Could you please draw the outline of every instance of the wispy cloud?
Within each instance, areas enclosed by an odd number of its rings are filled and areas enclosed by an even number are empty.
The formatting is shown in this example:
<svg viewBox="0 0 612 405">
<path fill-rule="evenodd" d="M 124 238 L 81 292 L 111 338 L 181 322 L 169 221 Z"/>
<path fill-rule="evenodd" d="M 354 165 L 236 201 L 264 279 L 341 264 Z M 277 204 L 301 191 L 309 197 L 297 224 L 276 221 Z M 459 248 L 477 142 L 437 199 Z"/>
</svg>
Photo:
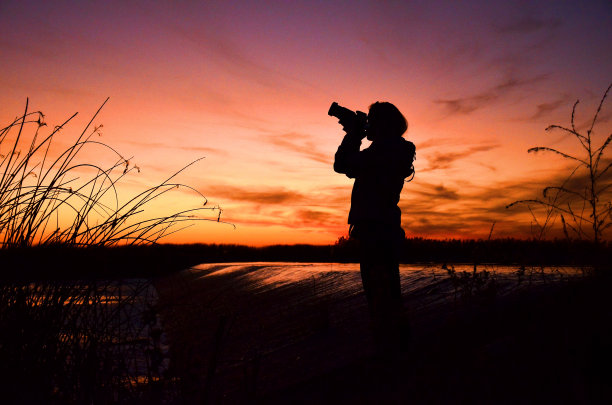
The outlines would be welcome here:
<svg viewBox="0 0 612 405">
<path fill-rule="evenodd" d="M 345 213 L 337 211 L 320 209 L 296 207 L 290 207 L 287 209 L 276 209 L 256 207 L 246 205 L 239 212 L 233 211 L 224 213 L 226 220 L 239 226 L 250 226 L 267 227 L 274 226 L 295 229 L 311 229 L 339 234 L 343 233 L 348 227 Z"/>
<path fill-rule="evenodd" d="M 517 34 L 530 34 L 547 30 L 555 29 L 561 25 L 560 21 L 553 19 L 547 19 L 530 16 L 524 16 L 509 22 L 496 26 L 496 31 L 500 33 L 512 35 Z"/>
<path fill-rule="evenodd" d="M 538 75 L 533 77 L 522 79 L 523 78 L 510 77 L 485 91 L 471 96 L 462 97 L 447 99 L 435 99 L 434 103 L 442 106 L 447 116 L 456 115 L 467 115 L 473 112 L 500 100 L 507 96 L 513 91 L 531 86 L 546 79 L 549 75 Z"/>
<path fill-rule="evenodd" d="M 447 237 L 451 235 L 463 235 L 463 237 L 485 237 L 493 223 L 505 222 L 510 223 L 523 216 L 524 212 L 507 210 L 505 207 L 508 202 L 509 196 L 497 191 L 496 198 L 489 200 L 483 199 L 479 195 L 494 194 L 495 190 L 485 190 L 481 193 L 456 193 L 458 198 L 454 199 L 448 199 L 443 190 L 438 194 L 433 193 L 425 198 L 421 198 L 422 194 L 418 193 L 419 197 L 401 201 L 400 205 L 403 215 L 403 225 L 408 235 L 426 235 L 430 237 Z M 520 226 L 519 221 L 511 225 L 515 227 Z"/>
<path fill-rule="evenodd" d="M 566 95 L 556 100 L 550 101 L 552 102 L 542 103 L 537 105 L 535 113 L 529 118 L 532 120 L 536 120 L 547 116 L 554 111 L 561 107 L 570 104 L 570 98 Z"/>
<path fill-rule="evenodd" d="M 293 214 L 294 222 L 292 225 L 318 228 L 323 229 L 332 227 L 336 228 L 345 226 L 346 220 L 345 216 L 333 212 L 309 209 L 298 209 Z"/>
<path fill-rule="evenodd" d="M 425 183 L 420 185 L 419 189 L 414 190 L 411 192 L 426 198 L 430 201 L 433 199 L 436 200 L 458 200 L 460 197 L 459 193 L 455 190 L 448 188 L 441 184 L 439 185 L 429 184 Z"/>
<path fill-rule="evenodd" d="M 545 186 L 562 186 L 579 193 L 583 191 L 588 184 L 589 178 L 584 170 L 576 173 L 570 180 L 566 181 L 572 168 L 570 164 L 560 171 L 540 178 L 536 182 L 532 179 L 522 179 L 508 180 L 484 186 L 477 186 L 469 184 L 453 187 L 440 184 L 427 183 L 422 180 L 408 188 L 399 205 L 403 214 L 403 226 L 410 235 L 425 235 L 433 237 L 445 237 L 449 235 L 463 235 L 463 237 L 486 237 L 493 222 L 496 223 L 497 236 L 532 236 L 531 229 L 532 217 L 525 204 L 508 209 L 507 205 L 518 200 L 543 198 L 542 193 Z M 600 178 L 601 183 L 600 188 L 608 187 L 601 201 L 608 201 L 612 193 L 612 169 Z M 566 203 L 576 201 L 577 197 L 565 194 L 560 196 L 558 202 Z M 612 159 L 601 159 L 600 168 L 602 169 L 611 163 Z M 536 215 L 541 215 L 541 207 L 533 205 Z M 555 194 L 553 189 L 549 195 Z"/>
<path fill-rule="evenodd" d="M 434 152 L 429 154 L 429 166 L 422 170 L 428 171 L 433 170 L 446 169 L 452 166 L 456 161 L 467 158 L 476 153 L 489 151 L 499 147 L 498 143 L 488 145 L 476 145 L 460 151 L 442 152 Z"/>
<path fill-rule="evenodd" d="M 563 185 L 566 189 L 571 190 L 582 195 L 590 184 L 590 175 L 584 168 L 578 171 L 570 178 L 567 177 L 571 171 L 569 170 L 565 173 L 559 173 L 552 177 L 549 183 L 552 186 L 559 186 Z M 600 190 L 604 189 L 607 190 L 605 194 L 601 196 L 600 201 L 606 201 L 608 198 L 602 198 L 606 195 L 612 198 L 612 168 L 596 179 L 599 185 L 598 189 Z M 602 171 L 607 167 L 612 164 L 612 159 L 603 157 L 598 164 L 598 172 Z"/>
<path fill-rule="evenodd" d="M 601 124 L 608 123 L 612 121 L 612 111 L 601 111 L 597 118 L 597 120 L 594 129 L 596 133 L 599 129 Z M 593 117 L 591 116 L 587 118 L 582 118 L 581 120 L 576 122 L 576 128 L 578 132 L 590 129 L 592 124 Z M 610 128 L 604 129 L 605 135 L 610 134 L 609 130 Z"/>
<path fill-rule="evenodd" d="M 468 97 L 449 99 L 444 99 L 434 100 L 434 103 L 442 105 L 447 115 L 464 114 L 470 114 L 483 106 L 488 102 L 498 97 L 494 93 L 488 92 L 483 93 Z"/>
<path fill-rule="evenodd" d="M 314 141 L 310 135 L 298 133 L 288 133 L 284 134 L 267 135 L 265 139 L 271 144 L 275 146 L 297 154 L 314 161 L 328 165 L 331 165 L 332 157 L 329 153 L 325 153 L 320 150 L 318 144 Z"/>
<path fill-rule="evenodd" d="M 270 89 L 307 88 L 311 91 L 321 91 L 316 85 L 274 68 L 269 63 L 260 61 L 250 55 L 247 48 L 241 45 L 233 39 L 233 32 L 205 14 L 199 14 L 201 18 L 196 18 L 187 23 L 184 18 L 179 21 L 171 21 L 166 23 L 166 28 L 190 43 L 197 50 L 208 59 L 212 56 L 216 62 L 221 64 L 231 73 Z"/>
<path fill-rule="evenodd" d="M 447 138 L 442 138 L 436 137 L 438 138 L 431 138 L 421 142 L 417 142 L 417 150 L 420 150 L 430 148 L 438 148 L 443 145 L 456 145 L 460 142 L 455 138 L 445 137 Z"/>
<path fill-rule="evenodd" d="M 226 151 L 218 148 L 201 146 L 196 146 L 182 145 L 170 144 L 159 142 L 149 142 L 133 141 L 123 141 L 127 144 L 139 147 L 148 148 L 173 149 L 188 151 L 207 153 L 219 155 L 226 155 L 229 153 Z"/>
<path fill-rule="evenodd" d="M 206 187 L 207 193 L 220 199 L 225 200 L 248 202 L 255 204 L 288 204 L 305 201 L 305 196 L 301 193 L 283 188 L 249 187 L 250 188 L 225 185 L 212 185 Z"/>
</svg>

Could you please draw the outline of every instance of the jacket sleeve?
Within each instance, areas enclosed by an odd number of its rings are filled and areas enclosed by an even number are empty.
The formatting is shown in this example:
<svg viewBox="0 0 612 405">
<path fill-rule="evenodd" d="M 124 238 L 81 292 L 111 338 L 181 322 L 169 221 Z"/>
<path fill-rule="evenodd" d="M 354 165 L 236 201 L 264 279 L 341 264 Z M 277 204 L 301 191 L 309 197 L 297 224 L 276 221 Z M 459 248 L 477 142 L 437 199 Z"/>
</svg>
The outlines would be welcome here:
<svg viewBox="0 0 612 405">
<path fill-rule="evenodd" d="M 359 134 L 348 133 L 344 138 L 335 155 L 334 169 L 336 172 L 345 174 L 350 178 L 355 178 L 365 174 L 373 174 L 393 177 L 400 176 L 404 179 L 413 173 L 414 145 L 410 142 L 402 140 L 402 142 L 377 146 L 376 151 L 373 145 L 361 151 L 360 152 L 361 140 Z"/>
<path fill-rule="evenodd" d="M 351 132 L 349 132 L 344 137 L 335 155 L 334 166 L 334 171 L 345 174 L 350 178 L 355 178 L 358 174 L 358 170 L 361 141 L 360 134 Z"/>
</svg>

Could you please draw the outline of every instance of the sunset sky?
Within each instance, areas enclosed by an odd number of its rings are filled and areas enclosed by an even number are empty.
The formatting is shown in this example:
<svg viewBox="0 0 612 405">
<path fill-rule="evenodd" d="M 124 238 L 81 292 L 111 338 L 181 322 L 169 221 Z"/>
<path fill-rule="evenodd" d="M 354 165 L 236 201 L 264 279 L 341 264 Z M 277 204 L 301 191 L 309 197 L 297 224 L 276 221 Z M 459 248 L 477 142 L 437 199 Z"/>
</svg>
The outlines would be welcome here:
<svg viewBox="0 0 612 405">
<path fill-rule="evenodd" d="M 194 159 L 206 157 L 180 175 L 178 180 L 199 190 L 214 205 L 223 207 L 222 219 L 237 226 L 203 222 L 169 238 L 167 242 L 237 243 L 259 245 L 277 243 L 331 243 L 345 234 L 352 180 L 332 171 L 333 156 L 343 134 L 337 120 L 326 114 L 331 101 L 364 111 L 374 101 L 392 101 L 410 121 L 406 137 L 417 145 L 416 178 L 405 185 L 400 202 L 407 236 L 485 238 L 495 221 L 494 237 L 530 237 L 530 220 L 523 209 L 506 210 L 505 206 L 516 199 L 536 197 L 542 186 L 558 182 L 572 165 L 555 156 L 527 154 L 529 146 L 549 146 L 575 152 L 577 142 L 557 132 L 543 131 L 550 124 L 569 125 L 573 102 L 580 98 L 576 121 L 583 130 L 612 78 L 612 4 L 609 0 L 593 1 L 209 1 L 140 2 L 132 1 L 1 1 L 0 11 L 0 124 L 7 124 L 22 112 L 27 97 L 32 110 L 43 110 L 50 127 L 79 112 L 64 134 L 77 134 L 107 97 L 111 98 L 94 123 L 104 125 L 101 138 L 142 169 L 125 179 L 125 195 L 161 181 Z M 152 214 L 202 204 L 195 194 L 180 190 L 150 208 Z M 600 139 L 610 134 L 612 103 L 606 103 L 596 132 Z M 105 159 L 91 150 L 91 159 Z"/>
</svg>

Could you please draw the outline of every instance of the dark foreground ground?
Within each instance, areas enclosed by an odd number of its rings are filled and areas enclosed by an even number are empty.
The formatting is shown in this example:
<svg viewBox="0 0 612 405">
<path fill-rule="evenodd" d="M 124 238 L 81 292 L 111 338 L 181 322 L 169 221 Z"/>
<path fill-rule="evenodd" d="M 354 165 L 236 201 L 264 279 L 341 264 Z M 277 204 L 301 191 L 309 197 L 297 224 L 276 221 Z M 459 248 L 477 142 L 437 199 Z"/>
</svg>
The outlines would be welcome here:
<svg viewBox="0 0 612 405">
<path fill-rule="evenodd" d="M 207 270 L 212 275 L 189 271 L 160 278 L 157 283 L 164 326 L 170 347 L 170 373 L 180 381 L 180 403 L 335 403 L 436 403 L 453 404 L 494 403 L 498 404 L 587 403 L 609 403 L 612 399 L 611 381 L 612 347 L 612 314 L 610 310 L 610 277 L 602 276 L 523 284 L 516 288 L 490 282 L 477 290 L 443 276 L 415 287 L 403 281 L 403 294 L 410 318 L 412 336 L 403 353 L 384 358 L 376 354 L 368 324 L 366 303 L 359 284 L 358 274 L 330 271 L 292 283 L 258 283 L 254 276 L 260 268 L 254 264 L 238 272 Z"/>
<path fill-rule="evenodd" d="M 413 334 L 404 342 L 404 352 L 382 359 L 374 350 L 365 301 L 356 264 L 324 263 L 332 261 L 352 262 L 354 254 L 349 243 L 332 246 L 280 246 L 257 249 L 235 246 L 165 246 L 107 249 L 69 249 L 58 247 L 6 250 L 0 253 L 0 403 L 139 403 L 154 404 L 231 403 L 611 403 L 612 325 L 609 296 L 612 284 L 608 250 L 597 250 L 593 256 L 605 270 L 598 275 L 573 278 L 544 275 L 530 265 L 580 264 L 583 259 L 572 255 L 560 261 L 526 260 L 537 255 L 525 254 L 522 261 L 507 265 L 517 274 L 485 277 L 482 271 L 496 267 L 478 265 L 478 274 L 444 271 L 441 263 L 402 273 L 402 290 Z M 493 248 L 497 242 L 526 252 L 544 247 L 571 253 L 580 247 L 555 243 L 534 246 L 513 240 L 483 242 L 455 241 L 438 242 L 411 240 L 413 249 L 446 254 L 450 264 L 467 252 L 476 257 L 506 250 Z M 298 276 L 292 279 L 283 265 L 252 263 L 270 259 L 318 262 L 289 265 Z M 183 269 L 201 262 L 227 261 L 246 261 L 235 271 L 226 271 L 228 263 L 202 265 L 197 271 Z M 318 266 L 325 271 L 311 272 L 308 266 Z M 74 301 L 75 296 L 85 299 L 86 306 Z M 282 274 L 269 270 L 277 267 Z"/>
</svg>

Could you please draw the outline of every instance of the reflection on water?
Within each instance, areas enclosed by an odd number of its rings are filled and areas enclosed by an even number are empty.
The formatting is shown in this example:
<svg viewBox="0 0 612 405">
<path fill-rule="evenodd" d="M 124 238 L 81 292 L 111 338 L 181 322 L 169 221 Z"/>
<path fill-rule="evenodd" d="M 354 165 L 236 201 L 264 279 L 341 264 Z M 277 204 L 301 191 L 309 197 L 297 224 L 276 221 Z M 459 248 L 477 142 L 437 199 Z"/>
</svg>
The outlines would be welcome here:
<svg viewBox="0 0 612 405">
<path fill-rule="evenodd" d="M 57 365 L 46 370 L 54 384 L 52 388 L 74 403 L 84 388 L 81 384 L 81 371 L 89 367 L 93 356 L 105 369 L 94 370 L 96 381 L 91 383 L 117 395 L 132 395 L 135 391 L 131 387 L 149 383 L 155 383 L 168 367 L 167 347 L 161 327 L 161 321 L 155 309 L 159 298 L 156 289 L 149 279 L 128 279 L 124 280 L 48 280 L 33 282 L 7 282 L 0 284 L 0 348 L 5 352 L 0 354 L 17 363 L 26 371 L 30 368 L 38 370 L 39 364 Z M 32 363 L 22 362 L 22 358 L 28 359 Z M 23 330 L 37 332 L 23 334 Z"/>
</svg>

